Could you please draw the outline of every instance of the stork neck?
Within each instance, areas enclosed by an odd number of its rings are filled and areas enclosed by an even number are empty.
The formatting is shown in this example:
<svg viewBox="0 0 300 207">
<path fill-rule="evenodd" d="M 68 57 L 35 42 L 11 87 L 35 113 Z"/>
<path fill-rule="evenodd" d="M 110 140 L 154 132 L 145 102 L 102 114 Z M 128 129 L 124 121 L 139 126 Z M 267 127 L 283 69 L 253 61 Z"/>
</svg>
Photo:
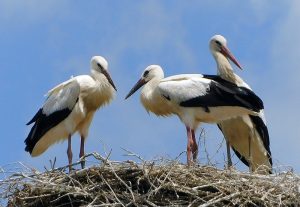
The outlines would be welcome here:
<svg viewBox="0 0 300 207">
<path fill-rule="evenodd" d="M 163 97 L 159 91 L 159 87 L 158 86 L 160 82 L 161 78 L 157 78 L 150 80 L 143 88 L 141 94 L 141 101 L 145 109 L 149 112 L 149 111 L 159 116 L 167 116 L 173 113 L 174 113 L 173 108 L 168 105 L 169 101 Z"/>
<path fill-rule="evenodd" d="M 94 80 L 99 81 L 102 79 L 103 74 L 102 74 L 99 72 L 93 69 L 91 69 L 91 76 Z"/>
<path fill-rule="evenodd" d="M 159 83 L 161 79 L 159 78 L 155 78 L 151 80 L 144 86 L 144 87 L 142 91 L 143 92 L 149 95 L 150 94 L 154 95 L 152 94 L 155 93 L 156 90 Z"/>
<path fill-rule="evenodd" d="M 161 97 L 158 91 L 158 84 L 159 84 L 161 79 L 159 78 L 154 78 L 145 84 L 141 92 L 141 96 L 142 102 L 147 102 L 150 103 L 158 101 L 156 100 L 161 98 Z"/>
<path fill-rule="evenodd" d="M 111 86 L 108 81 L 105 75 L 93 69 L 92 68 L 90 76 L 96 81 L 96 83 L 102 87 L 100 88 L 105 87 L 109 87 Z"/>
<path fill-rule="evenodd" d="M 236 81 L 237 81 L 232 67 L 227 58 L 222 54 L 218 52 L 216 53 L 213 54 L 213 55 L 217 64 L 218 71 L 218 75 L 224 79 L 231 82 L 236 83 Z"/>
</svg>

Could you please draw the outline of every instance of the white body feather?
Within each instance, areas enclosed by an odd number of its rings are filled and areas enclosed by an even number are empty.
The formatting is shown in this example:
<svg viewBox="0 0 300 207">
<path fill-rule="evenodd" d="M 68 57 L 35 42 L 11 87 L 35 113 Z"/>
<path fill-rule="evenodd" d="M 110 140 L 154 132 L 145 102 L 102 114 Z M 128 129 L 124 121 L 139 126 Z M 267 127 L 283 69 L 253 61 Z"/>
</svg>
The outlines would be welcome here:
<svg viewBox="0 0 300 207">
<path fill-rule="evenodd" d="M 246 114 L 258 115 L 257 113 L 242 107 L 225 106 L 215 107 L 210 107 L 208 113 L 201 107 L 184 107 L 180 106 L 180 102 L 191 99 L 198 96 L 206 96 L 211 80 L 205 78 L 200 74 L 182 74 L 163 78 L 165 79 L 155 78 L 151 79 L 144 87 L 141 92 L 141 100 L 147 111 L 150 111 L 160 116 L 165 116 L 173 114 L 178 115 L 182 122 L 194 129 L 202 122 L 211 123 L 216 123 L 226 119 Z M 154 72 L 163 74 L 161 67 L 155 68 Z M 162 96 L 168 97 L 172 100 L 169 101 Z M 162 77 L 158 73 L 156 77 Z"/>
</svg>

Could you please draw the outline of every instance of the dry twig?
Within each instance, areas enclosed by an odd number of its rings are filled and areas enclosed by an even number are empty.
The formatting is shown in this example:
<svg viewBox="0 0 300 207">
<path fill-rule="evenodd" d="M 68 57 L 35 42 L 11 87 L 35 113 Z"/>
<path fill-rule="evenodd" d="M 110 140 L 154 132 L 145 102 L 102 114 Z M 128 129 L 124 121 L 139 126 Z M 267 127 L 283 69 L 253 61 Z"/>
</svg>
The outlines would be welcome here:
<svg viewBox="0 0 300 207">
<path fill-rule="evenodd" d="M 126 151 L 131 155 L 139 158 L 140 163 L 130 162 L 120 162 L 108 160 L 109 154 L 106 158 L 96 153 L 87 154 L 86 157 L 91 156 L 98 160 L 99 165 L 66 174 L 65 170 L 68 166 L 40 173 L 32 169 L 25 166 L 21 166 L 25 171 L 16 172 L 0 181 L 0 198 L 5 198 L 9 200 L 8 206 L 237 206 L 300 206 L 300 177 L 291 172 L 282 173 L 277 175 L 265 176 L 238 172 L 234 170 L 230 171 L 220 170 L 210 166 L 194 166 L 188 167 L 173 160 L 165 160 L 159 163 L 151 161 L 146 161 L 132 152 Z M 80 161 L 72 165 L 79 165 Z M 0 170 L 5 173 L 5 168 Z"/>
</svg>

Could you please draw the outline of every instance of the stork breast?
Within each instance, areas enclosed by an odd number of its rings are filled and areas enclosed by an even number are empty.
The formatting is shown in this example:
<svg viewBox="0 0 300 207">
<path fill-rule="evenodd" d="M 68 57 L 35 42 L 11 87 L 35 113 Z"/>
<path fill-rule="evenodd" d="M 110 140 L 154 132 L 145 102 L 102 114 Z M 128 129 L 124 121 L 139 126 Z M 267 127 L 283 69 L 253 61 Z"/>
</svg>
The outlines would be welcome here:
<svg viewBox="0 0 300 207">
<path fill-rule="evenodd" d="M 104 104 L 108 103 L 112 98 L 112 95 L 109 90 L 88 90 L 90 91 L 86 90 L 81 92 L 81 97 L 83 101 L 84 105 L 85 108 L 89 111 L 94 111 Z"/>
</svg>

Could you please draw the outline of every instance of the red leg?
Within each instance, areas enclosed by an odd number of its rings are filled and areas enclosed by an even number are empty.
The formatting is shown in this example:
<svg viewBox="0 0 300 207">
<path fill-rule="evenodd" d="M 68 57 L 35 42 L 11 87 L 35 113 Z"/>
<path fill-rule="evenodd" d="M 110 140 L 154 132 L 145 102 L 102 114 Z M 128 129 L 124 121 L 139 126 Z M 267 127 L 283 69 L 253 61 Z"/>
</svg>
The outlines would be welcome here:
<svg viewBox="0 0 300 207">
<path fill-rule="evenodd" d="M 196 161 L 198 153 L 198 147 L 197 142 L 195 136 L 195 131 L 193 129 L 191 130 L 193 143 L 192 146 L 193 160 L 194 161 Z"/>
<path fill-rule="evenodd" d="M 81 140 L 80 151 L 79 158 L 83 157 L 85 155 L 84 150 L 84 144 L 85 140 L 84 136 L 81 136 Z M 81 165 L 82 169 L 85 168 L 85 162 L 84 158 L 81 162 Z"/>
<path fill-rule="evenodd" d="M 192 158 L 191 160 L 192 150 L 193 143 L 192 137 L 192 133 L 190 128 L 186 126 L 187 134 L 188 141 L 187 146 L 187 164 L 190 165 L 192 164 Z"/>
<path fill-rule="evenodd" d="M 68 145 L 67 152 L 69 164 L 69 172 L 71 172 L 72 167 L 71 166 L 72 162 L 72 158 L 73 154 L 72 156 L 71 141 L 71 135 L 69 135 L 68 140 Z"/>
</svg>

